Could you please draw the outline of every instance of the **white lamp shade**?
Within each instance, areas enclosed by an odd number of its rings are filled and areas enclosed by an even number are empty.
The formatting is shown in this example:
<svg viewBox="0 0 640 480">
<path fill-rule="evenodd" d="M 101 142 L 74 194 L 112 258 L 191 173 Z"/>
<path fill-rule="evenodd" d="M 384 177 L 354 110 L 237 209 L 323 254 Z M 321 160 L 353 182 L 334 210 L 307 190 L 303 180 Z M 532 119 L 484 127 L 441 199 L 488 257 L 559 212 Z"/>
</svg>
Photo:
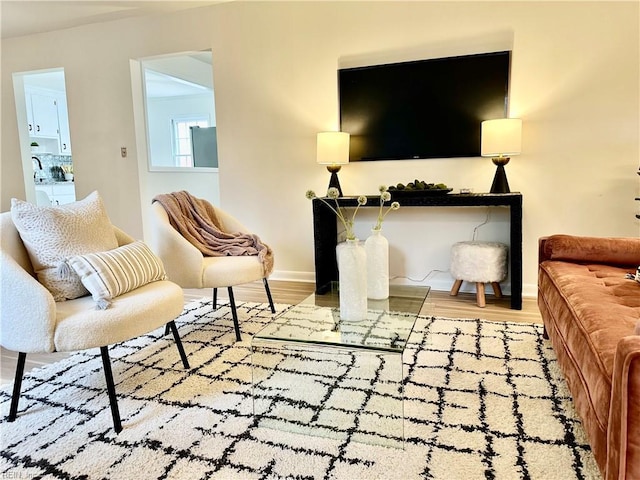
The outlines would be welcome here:
<svg viewBox="0 0 640 480">
<path fill-rule="evenodd" d="M 321 132 L 317 134 L 317 163 L 325 165 L 340 165 L 349 163 L 349 134 L 344 132 Z"/>
<path fill-rule="evenodd" d="M 498 119 L 483 121 L 481 125 L 481 156 L 495 157 L 517 155 L 521 153 L 521 143 L 522 119 L 512 119 L 506 118 L 504 119 Z"/>
</svg>

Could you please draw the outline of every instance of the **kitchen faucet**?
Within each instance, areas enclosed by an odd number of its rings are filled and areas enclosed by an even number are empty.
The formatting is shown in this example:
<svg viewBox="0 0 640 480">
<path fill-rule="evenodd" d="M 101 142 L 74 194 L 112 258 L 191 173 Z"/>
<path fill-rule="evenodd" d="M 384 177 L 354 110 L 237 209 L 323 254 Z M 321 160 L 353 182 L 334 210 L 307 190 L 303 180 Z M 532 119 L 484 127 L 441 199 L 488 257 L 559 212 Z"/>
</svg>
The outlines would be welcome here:
<svg viewBox="0 0 640 480">
<path fill-rule="evenodd" d="M 42 170 L 43 170 L 42 164 L 39 158 L 38 157 L 32 156 L 32 160 L 33 160 L 37 161 L 39 169 Z M 35 182 L 38 178 L 37 177 L 37 172 L 34 168 L 34 174 L 33 176 Z M 42 179 L 39 180 L 42 181 Z"/>
</svg>

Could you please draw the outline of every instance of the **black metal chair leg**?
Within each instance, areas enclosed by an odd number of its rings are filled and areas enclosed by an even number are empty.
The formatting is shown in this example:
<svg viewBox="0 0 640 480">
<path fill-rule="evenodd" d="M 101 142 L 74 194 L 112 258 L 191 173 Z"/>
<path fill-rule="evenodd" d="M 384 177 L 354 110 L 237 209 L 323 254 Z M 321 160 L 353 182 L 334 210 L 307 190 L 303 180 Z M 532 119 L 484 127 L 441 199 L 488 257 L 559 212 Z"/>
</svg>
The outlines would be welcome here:
<svg viewBox="0 0 640 480">
<path fill-rule="evenodd" d="M 174 321 L 172 321 L 167 323 L 167 329 L 171 330 L 173 334 L 182 362 L 185 369 L 189 369 L 190 367 L 183 345 L 176 326 Z"/>
<path fill-rule="evenodd" d="M 102 359 L 109 398 L 115 433 L 119 433 L 122 429 L 115 388 L 108 351 L 108 347 L 105 346 L 100 348 Z"/>
<path fill-rule="evenodd" d="M 213 288 L 213 310 L 216 310 L 217 308 L 217 288 Z"/>
<path fill-rule="evenodd" d="M 268 299 L 270 307 L 272 313 L 275 313 L 275 309 L 272 297 L 268 283 L 266 276 L 264 279 L 263 277 L 263 281 Z"/>
<path fill-rule="evenodd" d="M 169 334 L 170 330 L 169 324 L 167 324 L 165 325 L 165 329 L 164 336 L 165 336 Z"/>
<path fill-rule="evenodd" d="M 229 296 L 230 306 L 232 314 L 236 336 L 236 341 L 241 341 L 241 337 L 238 320 L 235 301 L 233 293 L 232 287 L 228 287 L 228 292 Z"/>
<path fill-rule="evenodd" d="M 18 406 L 25 364 L 26 357 L 26 353 L 23 352 L 19 352 L 15 375 L 12 397 L 10 408 L 10 412 L 8 417 L 8 421 L 11 422 L 15 420 L 17 415 Z"/>
</svg>

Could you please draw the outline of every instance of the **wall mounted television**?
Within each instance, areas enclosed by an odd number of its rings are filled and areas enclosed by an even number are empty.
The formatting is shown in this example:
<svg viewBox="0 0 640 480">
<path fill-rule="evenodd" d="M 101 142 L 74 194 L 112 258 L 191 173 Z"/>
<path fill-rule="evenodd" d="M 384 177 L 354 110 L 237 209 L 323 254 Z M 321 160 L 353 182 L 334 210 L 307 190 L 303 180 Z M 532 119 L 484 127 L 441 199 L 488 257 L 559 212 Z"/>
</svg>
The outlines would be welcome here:
<svg viewBox="0 0 640 480">
<path fill-rule="evenodd" d="M 350 161 L 373 160 L 394 160 L 480 156 L 480 133 L 482 120 L 506 117 L 508 112 L 509 79 L 511 51 L 498 52 L 352 68 L 338 69 L 340 118 L 341 130 L 350 134 Z"/>
</svg>

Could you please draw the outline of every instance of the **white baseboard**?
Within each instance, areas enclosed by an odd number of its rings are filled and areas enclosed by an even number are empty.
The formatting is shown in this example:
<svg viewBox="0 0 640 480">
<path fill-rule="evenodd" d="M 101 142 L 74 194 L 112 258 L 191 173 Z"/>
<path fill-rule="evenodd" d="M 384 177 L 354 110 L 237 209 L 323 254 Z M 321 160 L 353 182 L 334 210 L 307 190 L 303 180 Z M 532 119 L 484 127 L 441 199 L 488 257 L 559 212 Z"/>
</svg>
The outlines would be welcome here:
<svg viewBox="0 0 640 480">
<path fill-rule="evenodd" d="M 445 279 L 431 278 L 421 282 L 412 281 L 405 278 L 397 278 L 392 281 L 392 283 L 403 285 L 428 285 L 435 291 L 450 291 L 453 283 L 452 279 Z M 285 281 L 293 281 L 311 283 L 315 283 L 315 272 L 310 272 L 290 271 L 274 270 L 269 279 Z M 537 295 L 537 285 L 533 284 L 524 284 L 522 293 L 523 297 L 531 297 L 535 298 Z M 475 293 L 475 286 L 467 282 L 463 282 L 460 292 Z M 511 295 L 511 283 L 502 283 L 501 286 L 504 295 Z M 492 290 L 490 287 L 486 289 L 487 294 L 492 294 Z"/>
<path fill-rule="evenodd" d="M 313 272 L 286 271 L 279 270 L 274 270 L 268 278 L 275 280 L 288 281 L 292 281 L 310 283 L 315 283 L 315 273 Z"/>
</svg>

